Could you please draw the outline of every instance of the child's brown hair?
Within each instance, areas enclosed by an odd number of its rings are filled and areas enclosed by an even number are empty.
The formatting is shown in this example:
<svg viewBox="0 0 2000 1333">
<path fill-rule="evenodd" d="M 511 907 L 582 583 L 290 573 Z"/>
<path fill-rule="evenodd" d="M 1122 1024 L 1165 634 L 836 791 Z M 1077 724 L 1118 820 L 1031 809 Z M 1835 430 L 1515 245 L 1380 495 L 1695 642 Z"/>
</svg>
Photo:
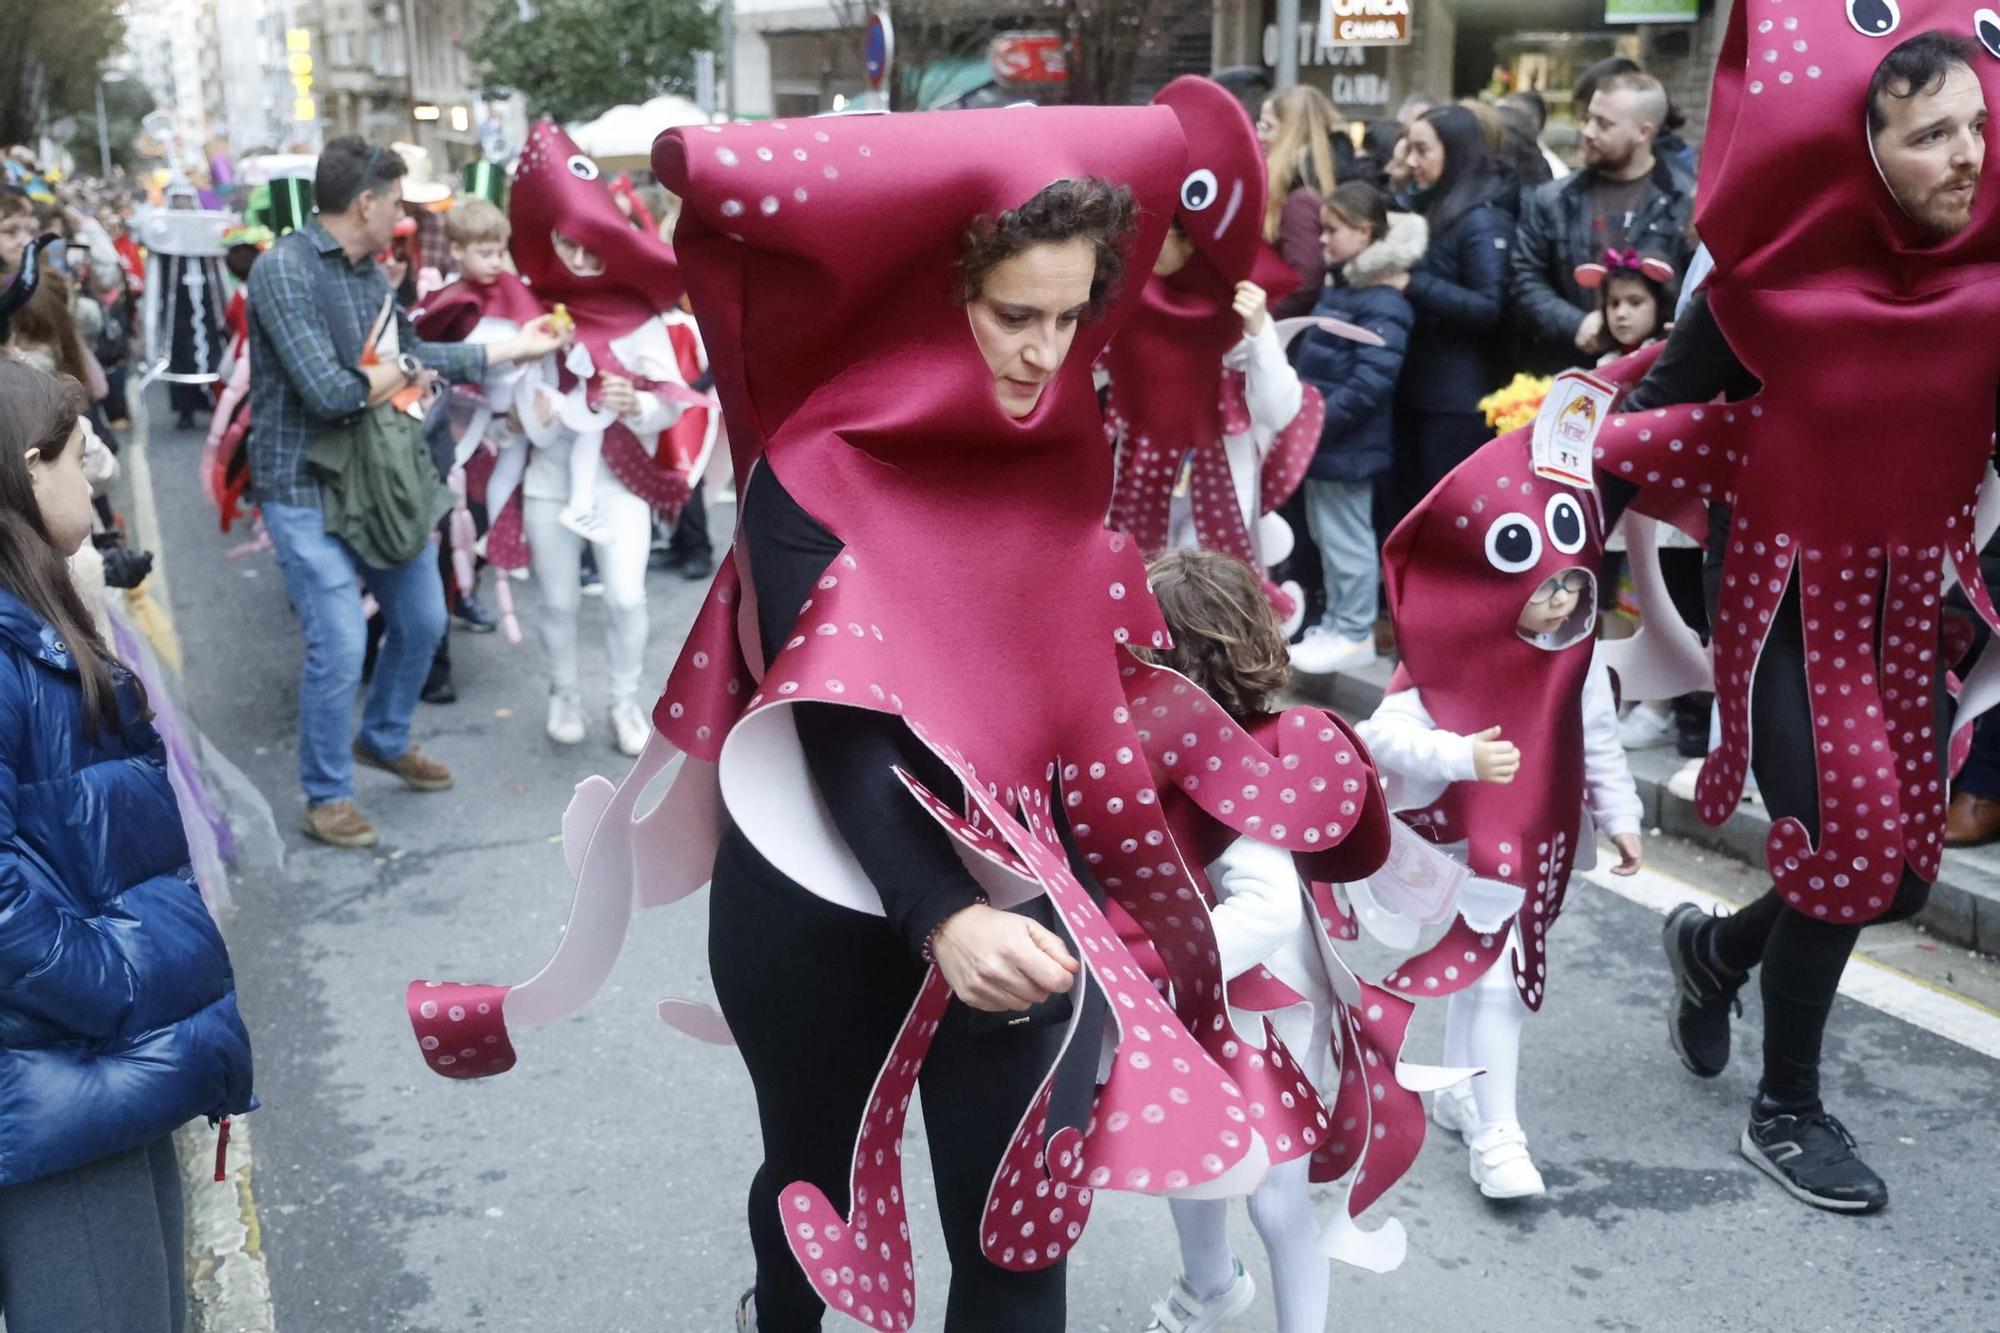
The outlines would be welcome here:
<svg viewBox="0 0 2000 1333">
<path fill-rule="evenodd" d="M 473 196 L 457 201 L 445 216 L 447 237 L 450 244 L 464 246 L 482 242 L 509 242 L 511 235 L 511 225 L 505 213 L 484 197 Z"/>
<path fill-rule="evenodd" d="M 1289 682 L 1289 660 L 1285 636 L 1255 574 L 1240 559 L 1214 551 L 1179 550 L 1163 553 L 1148 563 L 1148 579 L 1174 642 L 1172 649 L 1144 651 L 1145 658 L 1185 675 L 1203 689 L 1232 716 L 1249 716 L 1269 710 L 1275 695 Z"/>
</svg>

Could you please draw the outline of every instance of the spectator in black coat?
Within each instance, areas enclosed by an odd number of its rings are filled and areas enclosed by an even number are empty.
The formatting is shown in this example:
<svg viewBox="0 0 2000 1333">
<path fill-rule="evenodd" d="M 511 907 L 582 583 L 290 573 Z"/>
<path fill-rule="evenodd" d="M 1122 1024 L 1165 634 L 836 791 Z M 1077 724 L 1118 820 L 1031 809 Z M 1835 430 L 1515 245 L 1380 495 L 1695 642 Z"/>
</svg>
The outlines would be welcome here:
<svg viewBox="0 0 2000 1333">
<path fill-rule="evenodd" d="M 1409 203 L 1429 224 L 1429 247 L 1408 277 L 1405 292 L 1416 316 L 1397 396 L 1395 517 L 1406 511 L 1491 435 L 1477 404 L 1500 382 L 1495 351 L 1502 322 L 1508 250 L 1513 232 L 1511 206 L 1518 187 L 1492 162 L 1480 120 L 1462 106 L 1443 106 L 1429 111 L 1410 128 L 1409 153 L 1414 189 Z"/>
<path fill-rule="evenodd" d="M 1326 406 L 1321 438 L 1303 485 L 1307 525 L 1320 554 L 1326 593 L 1325 615 L 1290 652 L 1295 669 L 1319 674 L 1350 669 L 1375 659 L 1373 628 L 1379 600 L 1380 558 L 1372 512 L 1376 482 L 1389 472 L 1393 458 L 1393 404 L 1415 315 L 1402 291 L 1424 252 L 1428 229 L 1419 215 L 1389 212 L 1387 196 L 1370 184 L 1353 180 L 1337 187 L 1322 210 L 1321 238 L 1329 267 L 1340 277 L 1325 288 L 1313 313 L 1347 321 L 1383 338 L 1377 348 L 1312 329 L 1302 337 L 1296 361 L 1300 379 L 1320 390 Z"/>
</svg>

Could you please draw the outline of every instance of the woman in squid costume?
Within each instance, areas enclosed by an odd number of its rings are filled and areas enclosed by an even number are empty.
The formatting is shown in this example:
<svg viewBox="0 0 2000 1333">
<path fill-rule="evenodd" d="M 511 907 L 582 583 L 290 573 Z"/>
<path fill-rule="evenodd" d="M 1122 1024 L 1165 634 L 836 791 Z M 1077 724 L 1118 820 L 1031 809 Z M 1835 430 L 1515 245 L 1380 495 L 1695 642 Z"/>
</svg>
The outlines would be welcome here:
<svg viewBox="0 0 2000 1333">
<path fill-rule="evenodd" d="M 426 1060 L 447 1077 L 478 1077 L 512 1066 L 508 1028 L 568 1016 L 602 983 L 634 907 L 674 902 L 711 880 L 710 959 L 724 1013 L 672 999 L 661 1015 L 686 1032 L 739 1045 L 758 1091 L 766 1159 L 750 1194 L 759 1283 L 739 1310 L 740 1327 L 816 1328 L 821 1302 L 882 1331 L 912 1328 L 916 1307 L 899 1151 L 909 1100 L 921 1087 L 954 1275 L 945 1328 L 1063 1328 L 1062 1261 L 1082 1233 L 1095 1191 L 1244 1193 L 1274 1160 L 1323 1152 L 1386 1189 L 1413 1156 L 1422 1116 L 1396 1077 L 1407 1008 L 1386 995 L 1342 1024 L 1357 1093 L 1339 1125 L 1280 1046 L 1236 1039 L 1191 853 L 1177 846 L 1161 792 L 1177 789 L 1215 820 L 1317 861 L 1324 879 L 1356 879 L 1380 860 L 1385 822 L 1365 749 L 1330 714 L 1297 708 L 1253 738 L 1185 680 L 1128 652 L 1166 639 L 1135 542 L 1102 526 L 1111 485 L 1089 366 L 1138 295 L 1098 285 L 1112 267 L 1150 262 L 1186 174 L 1180 125 L 1166 108 L 1072 108 L 821 119 L 668 131 L 655 147 L 655 171 L 686 203 L 677 237 L 727 418 L 745 516 L 653 716 L 658 731 L 623 782 L 585 782 L 563 823 L 578 896 L 560 947 L 543 973 L 515 988 L 413 983 L 407 1000 Z M 1173 989 L 1170 1010 L 1092 896 L 1105 893 L 1142 927 Z M 685 755 L 659 807 L 635 822 L 640 794 L 676 755 Z M 1074 1052 L 1083 1111 L 1057 1094 Z M 1028 243 L 996 267 L 977 260 L 1011 238 Z M 1017 951 L 964 942 L 973 926 Z"/>
<path fill-rule="evenodd" d="M 1976 562 L 1975 504 L 1992 452 L 2000 342 L 1989 336 L 2000 301 L 2000 196 L 1987 155 L 1986 111 L 2000 96 L 2000 12 L 1969 0 L 1851 0 L 1814 4 L 1745 0 L 1735 8 L 1719 62 L 1696 221 L 1716 268 L 1663 349 L 1637 385 L 1597 441 L 1606 499 L 1667 519 L 1692 498 L 1709 504 L 1714 678 L 1723 737 L 1702 770 L 1696 803 L 1703 820 L 1719 824 L 1734 810 L 1751 766 L 1773 820 L 1767 851 L 1774 889 L 1734 917 L 1709 922 L 1690 905 L 1669 918 L 1665 945 L 1679 988 L 1670 1026 L 1676 1048 L 1693 1073 L 1714 1078 L 1729 1060 L 1729 1011 L 1751 967 L 1763 967 L 1764 1078 L 1740 1144 L 1745 1156 L 1805 1203 L 1862 1213 L 1884 1206 L 1887 1190 L 1819 1099 L 1820 1045 L 1838 979 L 1862 924 L 1906 918 L 1922 905 L 1941 862 L 1947 708 L 1941 681 L 1940 599 L 1955 576 L 1989 624 L 1996 619 Z M 2000 658 L 1986 653 L 1961 693 L 1961 721 L 1991 704 Z"/>
<path fill-rule="evenodd" d="M 1180 266 L 1145 278 L 1143 297 L 1103 359 L 1110 381 L 1105 420 L 1118 449 L 1118 477 L 1108 522 L 1152 555 L 1177 541 L 1238 556 L 1260 573 L 1289 555 L 1294 535 L 1275 511 L 1297 488 L 1317 446 L 1325 407 L 1317 390 L 1301 384 L 1284 359 L 1284 346 L 1309 320 L 1266 321 L 1262 333 L 1246 338 L 1244 320 L 1235 308 L 1239 282 L 1253 281 L 1273 300 L 1295 288 L 1297 277 L 1261 235 L 1267 173 L 1253 126 L 1238 99 L 1212 80 L 1192 75 L 1175 79 L 1153 99 L 1177 115 L 1189 143 L 1189 169 L 1173 216 L 1176 230 L 1166 249 Z M 1297 585 L 1281 587 L 1265 578 L 1265 592 L 1290 633 L 1304 615 Z M 1187 513 L 1176 519 L 1175 493 L 1187 468 Z"/>
</svg>

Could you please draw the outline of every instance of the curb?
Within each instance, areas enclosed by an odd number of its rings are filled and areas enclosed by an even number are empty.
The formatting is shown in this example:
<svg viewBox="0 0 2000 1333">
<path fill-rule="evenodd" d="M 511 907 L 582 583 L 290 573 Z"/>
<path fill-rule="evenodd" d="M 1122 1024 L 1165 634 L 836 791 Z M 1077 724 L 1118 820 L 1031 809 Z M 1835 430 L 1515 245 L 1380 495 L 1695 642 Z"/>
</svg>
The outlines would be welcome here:
<svg viewBox="0 0 2000 1333">
<path fill-rule="evenodd" d="M 176 1136 L 184 1195 L 191 1333 L 276 1333 L 276 1324 L 259 1219 L 252 1190 L 252 1131 L 247 1117 L 231 1119 L 227 1178 L 219 1183 L 214 1178 L 216 1132 L 200 1119 L 185 1126 Z"/>
<path fill-rule="evenodd" d="M 1645 811 L 1646 826 L 1762 869 L 1771 822 L 1762 805 L 1744 804 L 1720 827 L 1703 824 L 1692 804 L 1667 790 L 1667 781 L 1684 761 L 1670 748 L 1626 752 Z M 1925 907 L 1914 917 L 1915 923 L 1939 939 L 1988 954 L 2000 953 L 2000 845 L 1947 852 Z M 1386 660 L 1371 666 L 1333 675 L 1293 675 L 1293 692 L 1305 700 L 1332 708 L 1349 717 L 1366 717 L 1379 705 L 1392 671 Z"/>
</svg>

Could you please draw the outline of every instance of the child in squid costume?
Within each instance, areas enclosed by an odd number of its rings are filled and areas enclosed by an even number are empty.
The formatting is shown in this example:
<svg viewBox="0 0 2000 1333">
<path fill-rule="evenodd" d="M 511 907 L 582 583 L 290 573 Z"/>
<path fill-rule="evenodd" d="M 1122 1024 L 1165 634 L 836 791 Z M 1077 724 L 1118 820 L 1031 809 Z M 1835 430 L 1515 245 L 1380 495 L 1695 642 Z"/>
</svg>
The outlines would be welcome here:
<svg viewBox="0 0 2000 1333">
<path fill-rule="evenodd" d="M 1325 406 L 1317 390 L 1303 385 L 1285 358 L 1285 343 L 1309 321 L 1274 322 L 1265 304 L 1296 286 L 1296 277 L 1260 235 L 1268 180 L 1254 129 L 1239 100 L 1212 80 L 1190 75 L 1175 79 L 1153 99 L 1178 116 L 1191 151 L 1168 240 L 1145 285 L 1142 302 L 1103 359 L 1110 380 L 1105 422 L 1118 451 L 1118 476 L 1108 525 L 1132 536 L 1149 555 L 1173 545 L 1195 544 L 1239 557 L 1260 573 L 1289 555 L 1293 539 L 1289 526 L 1273 512 L 1295 491 L 1317 445 Z M 1281 588 L 1266 577 L 1265 591 L 1290 633 L 1304 616 L 1297 585 Z M 1177 517 L 1176 494 L 1186 468 L 1188 492 Z"/>
<path fill-rule="evenodd" d="M 916 1327 L 914 1269 L 899 1159 L 905 1115 L 920 1078 L 954 1280 L 944 1328 L 1063 1329 L 1061 1262 L 1083 1232 L 1095 1191 L 1243 1193 L 1276 1161 L 1403 1139 L 1371 1131 L 1374 1095 L 1352 1109 L 1360 1131 L 1344 1132 L 1278 1042 L 1249 1046 L 1230 1035 L 1211 929 L 1191 863 L 1164 814 L 1164 789 L 1285 852 L 1324 854 L 1330 879 L 1369 874 L 1387 827 L 1365 748 L 1323 712 L 1290 709 L 1254 737 L 1188 681 L 1127 651 L 1168 641 L 1134 541 L 1103 526 L 1112 480 L 1089 370 L 1139 291 L 1110 285 L 1117 268 L 1150 264 L 1187 171 L 1180 124 L 1157 107 L 1018 109 L 672 129 L 655 146 L 655 172 L 685 203 L 677 239 L 727 417 L 743 513 L 736 538 L 654 712 L 655 733 L 623 782 L 586 781 L 565 818 L 564 845 L 579 884 L 570 922 L 547 969 L 519 987 L 413 983 L 407 1001 L 426 1061 L 447 1077 L 480 1077 L 512 1066 L 511 1028 L 563 1018 L 601 986 L 635 907 L 671 903 L 712 880 L 709 956 L 724 1015 L 679 999 L 660 1010 L 678 1029 L 739 1046 L 758 1091 L 765 1153 L 749 1212 L 760 1273 L 738 1327 L 809 1328 L 825 1304 L 885 1333 Z M 1078 970 L 1013 1025 L 1015 1004 L 957 1002 L 964 931 L 990 929 Z M 1061 253 L 1091 260 L 1023 317 L 1000 286 L 1058 218 L 1079 218 Z M 1170 1009 L 1078 878 L 1093 877 L 1154 945 L 1175 998 Z M 1393 1079 L 1402 1030 L 1386 1007 L 1364 1040 L 1380 1093 Z M 1060 366 L 1016 361 L 1016 321 L 1062 329 Z M 677 754 L 686 756 L 657 809 L 635 822 L 641 794 Z M 1078 1107 L 1056 1097 L 1068 1050 L 1083 1057 Z M 1090 1087 L 1106 1033 L 1113 1051 L 1106 1082 Z"/>
<path fill-rule="evenodd" d="M 715 439 L 714 423 L 693 436 L 673 431 L 689 406 L 706 406 L 708 398 L 688 388 L 689 373 L 704 357 L 692 320 L 679 309 L 684 287 L 673 248 L 631 227 L 600 180 L 598 167 L 557 125 L 542 121 L 532 127 L 509 192 L 512 254 L 535 299 L 568 311 L 575 339 L 560 361 L 558 387 L 537 387 L 518 413 L 533 445 L 521 487 L 522 505 L 492 514 L 488 557 L 507 567 L 531 558 L 542 601 L 540 634 L 553 674 L 546 731 L 560 745 L 582 741 L 586 728 L 577 677 L 576 629 L 581 554 L 587 541 L 595 550 L 609 620 L 610 732 L 620 752 L 637 756 L 650 732 L 638 694 L 648 624 L 644 586 L 655 510 L 671 522 L 697 483 Z"/>
<path fill-rule="evenodd" d="M 1497 438 L 1451 472 L 1392 533 L 1385 548 L 1386 587 L 1402 660 L 1380 708 L 1359 728 L 1387 781 L 1389 805 L 1447 849 L 1459 850 L 1474 876 L 1458 918 L 1441 941 L 1391 974 L 1384 984 L 1394 993 L 1426 998 L 1449 997 L 1445 1064 L 1485 1070 L 1466 1087 L 1441 1093 L 1432 1110 L 1438 1122 L 1467 1140 L 1471 1178 L 1489 1199 L 1542 1194 L 1544 1184 L 1527 1150 L 1515 1098 L 1522 1021 L 1542 1004 L 1548 982 L 1546 944 L 1576 866 L 1589 867 L 1595 845 L 1590 823 L 1613 840 L 1621 858 L 1613 873 L 1634 874 L 1640 867 L 1642 807 L 1625 760 L 1609 673 L 1597 655 L 1595 573 L 1602 565 L 1602 524 L 1595 494 L 1541 474 L 1525 429 Z"/>
</svg>

